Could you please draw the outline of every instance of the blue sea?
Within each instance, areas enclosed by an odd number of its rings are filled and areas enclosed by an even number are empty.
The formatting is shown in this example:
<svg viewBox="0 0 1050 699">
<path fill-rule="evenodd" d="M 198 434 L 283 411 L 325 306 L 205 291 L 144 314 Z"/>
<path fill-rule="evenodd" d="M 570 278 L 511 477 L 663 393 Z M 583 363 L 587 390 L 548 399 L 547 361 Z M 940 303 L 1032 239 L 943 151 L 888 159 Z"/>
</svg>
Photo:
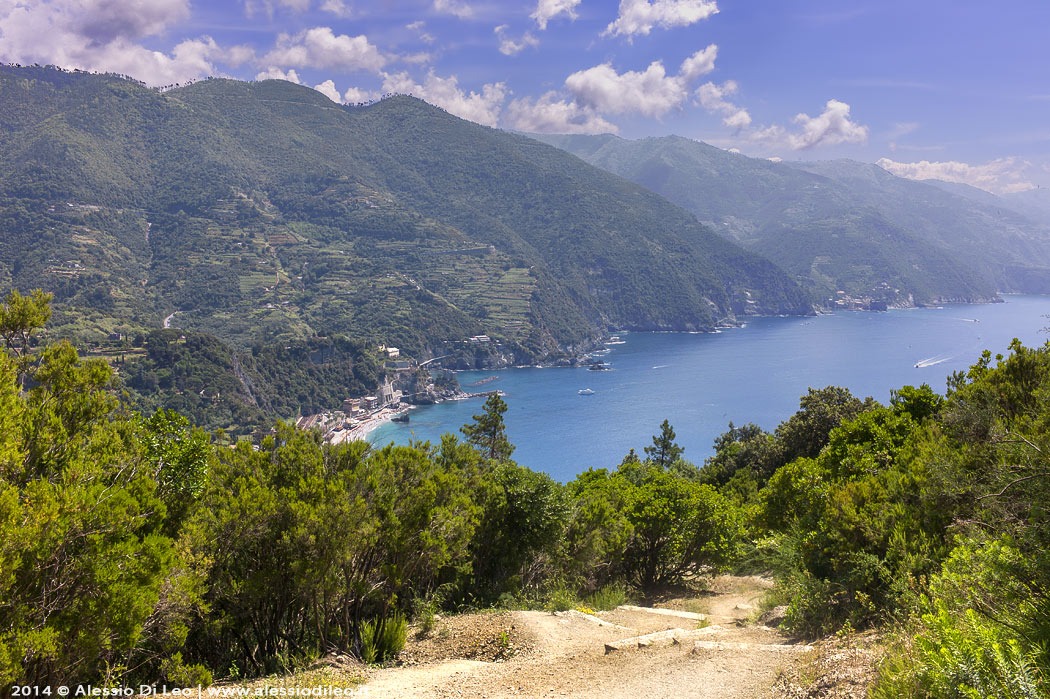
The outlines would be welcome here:
<svg viewBox="0 0 1050 699">
<path fill-rule="evenodd" d="M 871 396 L 885 403 L 894 387 L 926 383 L 943 394 L 947 375 L 972 365 L 984 349 L 1005 353 L 1012 338 L 1020 338 L 1027 346 L 1046 343 L 1050 296 L 1006 295 L 1002 304 L 961 305 L 883 312 L 844 312 L 808 318 L 751 318 L 744 327 L 708 334 L 670 333 L 622 333 L 604 357 L 613 370 L 597 373 L 581 368 L 528 368 L 458 373 L 464 391 L 502 390 L 509 407 L 505 418 L 516 461 L 565 482 L 589 467 L 614 467 L 632 447 L 640 453 L 665 418 L 671 422 L 688 459 L 700 465 L 712 452 L 713 440 L 733 421 L 736 425 L 752 422 L 770 430 L 797 410 L 799 398 L 809 387 L 846 386 L 858 397 Z M 378 445 L 423 439 L 437 442 L 443 432 L 454 432 L 482 409 L 481 398 L 413 409 L 408 424 L 386 423 L 371 434 L 371 441 Z M 470 385 L 492 375 L 500 378 L 475 387 Z M 592 389 L 593 395 L 579 395 L 579 389 Z"/>
</svg>

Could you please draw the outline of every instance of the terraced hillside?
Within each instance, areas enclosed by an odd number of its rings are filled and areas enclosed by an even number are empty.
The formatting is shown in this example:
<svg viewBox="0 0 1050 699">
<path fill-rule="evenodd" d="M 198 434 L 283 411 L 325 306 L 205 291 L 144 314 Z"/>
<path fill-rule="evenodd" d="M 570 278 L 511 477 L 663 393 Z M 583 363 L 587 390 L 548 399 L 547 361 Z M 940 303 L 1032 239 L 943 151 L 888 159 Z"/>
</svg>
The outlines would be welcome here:
<svg viewBox="0 0 1050 699">
<path fill-rule="evenodd" d="M 743 312 L 805 312 L 805 295 L 771 263 L 723 241 L 666 200 L 531 140 L 465 122 L 412 98 L 400 97 L 362 108 L 342 108 L 314 91 L 278 80 L 253 84 L 215 79 L 161 94 L 117 77 L 9 67 L 0 72 L 3 173 L 0 178 L 5 220 L 4 278 L 20 286 L 43 282 L 59 289 L 60 302 L 102 310 L 146 325 L 178 309 L 182 325 L 218 335 L 241 346 L 318 332 L 384 337 L 420 351 L 477 330 L 522 342 L 530 351 L 542 353 L 594 336 L 607 326 L 709 329 Z"/>
<path fill-rule="evenodd" d="M 7 66 L 0 69 L 0 284 L 55 291 L 57 332 L 87 343 L 112 335 L 131 338 L 163 324 L 216 337 L 237 353 L 343 337 L 362 347 L 391 344 L 420 359 L 442 353 L 473 335 L 486 334 L 497 340 L 503 361 L 542 361 L 574 353 L 611 328 L 708 330 L 747 314 L 809 313 L 809 297 L 790 277 L 767 260 L 716 235 L 662 197 L 530 139 L 466 122 L 413 98 L 397 97 L 354 109 L 333 103 L 316 91 L 279 80 L 250 83 L 215 79 L 162 93 L 120 77 Z"/>
</svg>

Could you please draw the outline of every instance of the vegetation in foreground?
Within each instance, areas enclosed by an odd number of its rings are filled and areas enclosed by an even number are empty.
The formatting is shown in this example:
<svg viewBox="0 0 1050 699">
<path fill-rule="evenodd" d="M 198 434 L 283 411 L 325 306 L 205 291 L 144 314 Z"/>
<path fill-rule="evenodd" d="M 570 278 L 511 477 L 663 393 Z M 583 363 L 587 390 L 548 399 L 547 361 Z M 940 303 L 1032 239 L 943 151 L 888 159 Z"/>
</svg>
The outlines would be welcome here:
<svg viewBox="0 0 1050 699">
<path fill-rule="evenodd" d="M 631 451 L 615 469 L 588 470 L 564 486 L 513 462 L 502 419 L 507 404 L 494 395 L 460 438 L 374 450 L 364 443 L 330 446 L 314 435 L 280 427 L 259 443 L 220 447 L 174 412 L 136 415 L 114 397 L 111 369 L 103 362 L 80 359 L 66 342 L 34 349 L 34 335 L 49 319 L 48 296 L 10 294 L 0 314 L 0 470 L 0 690 L 16 684 L 139 683 L 197 684 L 294 670 L 333 650 L 371 662 L 392 661 L 404 642 L 407 618 L 425 621 L 437 611 L 532 604 L 556 607 L 589 596 L 590 607 L 617 603 L 626 587 L 642 591 L 735 566 L 775 570 L 789 629 L 801 636 L 891 624 L 901 641 L 881 665 L 874 696 L 1047 696 L 1050 570 L 1047 557 L 1047 423 L 1050 418 L 1050 349 L 1012 345 L 1009 356 L 985 356 L 968 371 L 951 377 L 945 397 L 925 387 L 902 387 L 885 406 L 833 387 L 808 392 L 798 412 L 772 432 L 732 425 L 702 468 L 686 462 L 666 421 L 642 457 Z"/>
</svg>

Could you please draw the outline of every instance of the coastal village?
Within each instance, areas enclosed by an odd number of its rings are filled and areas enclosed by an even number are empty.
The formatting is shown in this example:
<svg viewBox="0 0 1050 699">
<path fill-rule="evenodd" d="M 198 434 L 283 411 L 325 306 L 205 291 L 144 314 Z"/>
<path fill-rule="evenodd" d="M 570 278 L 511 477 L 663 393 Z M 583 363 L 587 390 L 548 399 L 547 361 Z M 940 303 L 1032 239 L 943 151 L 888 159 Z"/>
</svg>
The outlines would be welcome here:
<svg viewBox="0 0 1050 699">
<path fill-rule="evenodd" d="M 302 417 L 297 420 L 296 427 L 302 430 L 320 430 L 326 442 L 334 444 L 367 439 L 370 433 L 387 421 L 408 422 L 410 410 L 417 405 L 484 396 L 491 392 L 469 393 L 461 391 L 454 379 L 440 386 L 428 371 L 439 368 L 442 357 L 436 357 L 418 364 L 414 359 L 402 356 L 399 348 L 379 344 L 378 351 L 385 356 L 387 374 L 374 395 L 345 398 L 340 408 Z M 476 335 L 461 342 L 471 345 L 484 345 L 493 341 L 486 335 Z M 421 377 L 427 377 L 421 384 Z"/>
<path fill-rule="evenodd" d="M 377 349 L 387 357 L 386 366 L 388 373 L 375 395 L 345 399 L 341 408 L 298 418 L 296 428 L 303 430 L 320 429 L 325 441 L 336 444 L 357 439 L 366 439 L 369 433 L 385 421 L 404 416 L 409 406 L 403 402 L 404 392 L 394 386 L 400 383 L 400 374 L 416 372 L 419 368 L 414 360 L 401 357 L 399 348 L 380 345 Z M 426 388 L 434 390 L 433 383 Z"/>
</svg>

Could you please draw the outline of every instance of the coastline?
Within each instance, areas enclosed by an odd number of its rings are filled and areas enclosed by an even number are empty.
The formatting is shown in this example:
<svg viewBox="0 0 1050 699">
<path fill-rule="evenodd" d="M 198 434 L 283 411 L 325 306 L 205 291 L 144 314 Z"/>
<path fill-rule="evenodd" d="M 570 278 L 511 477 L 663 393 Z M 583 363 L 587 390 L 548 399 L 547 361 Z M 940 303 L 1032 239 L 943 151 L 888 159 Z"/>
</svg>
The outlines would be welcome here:
<svg viewBox="0 0 1050 699">
<path fill-rule="evenodd" d="M 367 441 L 370 434 L 383 425 L 391 421 L 396 417 L 407 412 L 416 407 L 412 405 L 405 405 L 395 408 L 384 408 L 349 430 L 343 430 L 331 438 L 330 443 L 335 444 L 354 441 Z"/>
<path fill-rule="evenodd" d="M 396 407 L 387 407 L 381 409 L 351 429 L 341 430 L 330 438 L 330 444 L 338 444 L 353 441 L 369 441 L 369 437 L 380 427 L 392 421 L 397 417 L 421 406 L 412 404 L 400 404 Z M 443 400 L 447 401 L 459 401 L 486 397 L 492 394 L 504 395 L 501 391 L 471 392 L 460 392 Z"/>
<path fill-rule="evenodd" d="M 611 372 L 588 372 L 585 368 L 537 370 L 534 362 L 523 370 L 480 368 L 455 372 L 466 391 L 500 388 L 508 394 L 507 433 L 516 448 L 514 460 L 567 482 L 587 467 L 606 468 L 619 463 L 628 451 L 648 444 L 659 425 L 646 415 L 666 417 L 676 430 L 678 442 L 698 463 L 712 454 L 712 445 L 732 419 L 735 425 L 750 421 L 769 431 L 796 412 L 809 387 L 843 386 L 862 399 L 870 395 L 885 404 L 896 387 L 928 383 L 940 393 L 954 370 L 966 370 L 986 348 L 1001 352 L 1013 336 L 1041 344 L 1047 338 L 1040 330 L 1050 309 L 1050 295 L 1011 295 L 1005 304 L 950 304 L 941 308 L 892 309 L 888 313 L 838 312 L 811 318 L 748 317 L 747 327 L 715 335 L 661 332 L 619 332 L 626 345 L 612 345 L 610 354 L 598 357 L 614 366 Z M 482 404 L 446 401 L 412 415 L 411 425 L 391 424 L 371 436 L 382 443 L 404 444 L 414 439 L 438 443 L 442 434 L 456 432 Z M 500 373 L 499 381 L 471 387 L 472 383 Z M 593 388 L 595 395 L 578 397 L 578 388 Z M 759 378 L 765 371 L 777 374 L 774 382 Z M 914 367 L 925 359 L 932 366 Z"/>
</svg>

